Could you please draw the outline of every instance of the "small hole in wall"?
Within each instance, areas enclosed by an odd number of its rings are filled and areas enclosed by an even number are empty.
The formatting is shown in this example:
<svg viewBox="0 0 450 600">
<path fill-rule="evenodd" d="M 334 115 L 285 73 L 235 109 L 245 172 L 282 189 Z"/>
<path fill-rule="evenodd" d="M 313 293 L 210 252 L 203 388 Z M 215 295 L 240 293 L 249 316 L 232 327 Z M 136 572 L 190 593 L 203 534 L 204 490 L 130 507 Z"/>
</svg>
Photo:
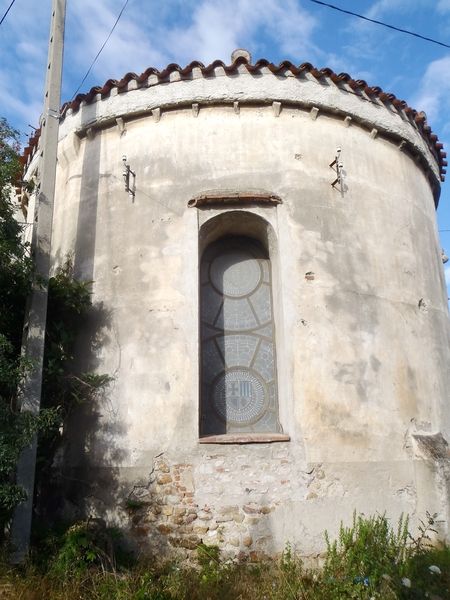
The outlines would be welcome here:
<svg viewBox="0 0 450 600">
<path fill-rule="evenodd" d="M 305 279 L 308 281 L 313 281 L 315 278 L 315 273 L 311 271 L 305 273 Z"/>
<path fill-rule="evenodd" d="M 418 308 L 423 312 L 428 312 L 428 305 L 427 301 L 423 298 L 421 298 L 418 303 Z"/>
</svg>

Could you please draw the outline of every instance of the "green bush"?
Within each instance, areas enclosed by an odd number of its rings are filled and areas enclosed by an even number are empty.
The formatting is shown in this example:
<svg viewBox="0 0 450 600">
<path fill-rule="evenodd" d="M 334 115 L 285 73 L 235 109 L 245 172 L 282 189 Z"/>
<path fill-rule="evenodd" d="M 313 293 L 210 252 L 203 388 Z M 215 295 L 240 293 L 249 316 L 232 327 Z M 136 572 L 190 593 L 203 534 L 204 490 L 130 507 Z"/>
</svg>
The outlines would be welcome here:
<svg viewBox="0 0 450 600">
<path fill-rule="evenodd" d="M 348 593 L 348 588 L 356 584 L 367 587 L 370 592 L 378 589 L 382 581 L 392 577 L 401 577 L 405 575 L 405 567 L 409 552 L 408 519 L 401 517 L 395 531 L 390 525 L 386 515 L 379 515 L 368 517 L 354 513 L 352 526 L 348 527 L 341 524 L 338 539 L 331 542 L 326 532 L 325 536 L 327 547 L 327 553 L 324 568 L 324 579 L 329 582 L 330 591 L 336 594 Z"/>
<path fill-rule="evenodd" d="M 115 572 L 116 568 L 115 546 L 118 536 L 116 531 L 107 527 L 103 521 L 98 519 L 91 519 L 74 524 L 66 531 L 62 539 L 62 545 L 51 563 L 50 572 L 58 577 L 66 578 L 83 572 L 95 566 L 100 567 L 103 572 Z"/>
<path fill-rule="evenodd" d="M 351 527 L 341 524 L 338 539 L 331 542 L 326 532 L 327 552 L 322 576 L 319 587 L 324 598 L 336 599 L 345 598 L 406 598 L 427 598 L 427 594 L 444 591 L 448 598 L 449 583 L 448 576 L 449 548 L 438 549 L 432 547 L 430 533 L 434 532 L 435 516 L 427 515 L 427 521 L 420 524 L 418 537 L 413 538 L 408 530 L 408 518 L 401 516 L 395 529 L 391 526 L 385 514 L 368 517 L 354 513 Z M 429 569 L 433 566 L 440 574 Z"/>
</svg>

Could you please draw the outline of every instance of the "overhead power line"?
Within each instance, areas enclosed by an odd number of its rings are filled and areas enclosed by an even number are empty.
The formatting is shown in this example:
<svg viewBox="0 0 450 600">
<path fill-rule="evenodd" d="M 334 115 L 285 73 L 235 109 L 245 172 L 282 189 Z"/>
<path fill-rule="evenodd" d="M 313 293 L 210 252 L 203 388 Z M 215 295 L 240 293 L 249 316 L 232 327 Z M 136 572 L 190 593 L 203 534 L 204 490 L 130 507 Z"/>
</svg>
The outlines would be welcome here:
<svg viewBox="0 0 450 600">
<path fill-rule="evenodd" d="M 384 22 L 369 18 L 365 16 L 342 8 L 319 0 L 309 0 L 310 2 L 327 7 L 342 13 L 357 17 L 366 21 L 380 25 L 395 31 L 410 35 L 417 38 L 442 46 L 446 48 L 450 48 L 450 45 L 440 41 L 422 35 L 415 32 L 411 31 L 388 24 Z"/>
<path fill-rule="evenodd" d="M 15 0 L 12 0 L 6 11 L 3 15 L 0 21 L 0 25 L 2 24 L 10 10 L 14 4 L 15 2 Z"/>
<path fill-rule="evenodd" d="M 83 84 L 87 78 L 100 55 L 109 40 L 117 25 L 129 1 L 130 0 L 126 0 L 114 24 L 105 40 L 91 64 L 78 87 L 73 95 L 72 99 L 74 99 Z"/>
</svg>

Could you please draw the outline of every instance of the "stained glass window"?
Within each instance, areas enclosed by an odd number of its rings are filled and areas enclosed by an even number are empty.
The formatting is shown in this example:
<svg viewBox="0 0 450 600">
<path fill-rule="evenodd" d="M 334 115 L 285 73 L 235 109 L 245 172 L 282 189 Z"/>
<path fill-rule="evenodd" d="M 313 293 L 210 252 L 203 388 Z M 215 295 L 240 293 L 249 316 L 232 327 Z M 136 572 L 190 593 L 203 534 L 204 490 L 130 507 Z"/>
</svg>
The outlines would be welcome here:
<svg viewBox="0 0 450 600">
<path fill-rule="evenodd" d="M 201 416 L 200 431 L 202 436 L 226 433 L 279 432 L 276 362 L 271 281 L 271 265 L 267 253 L 258 241 L 244 237 L 227 237 L 211 244 L 204 253 L 201 264 Z"/>
</svg>

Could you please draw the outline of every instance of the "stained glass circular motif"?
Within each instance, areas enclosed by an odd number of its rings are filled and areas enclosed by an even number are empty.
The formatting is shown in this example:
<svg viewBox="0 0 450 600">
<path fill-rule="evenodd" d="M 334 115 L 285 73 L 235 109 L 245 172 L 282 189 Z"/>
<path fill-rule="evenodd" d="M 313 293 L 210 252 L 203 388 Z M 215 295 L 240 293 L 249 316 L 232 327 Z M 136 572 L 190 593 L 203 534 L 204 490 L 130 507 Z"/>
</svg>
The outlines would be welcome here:
<svg viewBox="0 0 450 600">
<path fill-rule="evenodd" d="M 265 409 L 266 401 L 266 393 L 264 384 L 255 374 L 246 369 L 236 369 L 222 373 L 215 382 L 212 393 L 212 399 L 215 408 L 220 417 L 228 423 L 245 426 L 253 423 L 261 417 Z"/>
<path fill-rule="evenodd" d="M 210 278 L 215 288 L 223 295 L 234 297 L 242 297 L 251 293 L 258 285 L 262 277 L 261 269 L 258 260 L 250 254 L 240 249 L 231 248 L 221 253 L 213 259 L 210 268 Z"/>
</svg>

